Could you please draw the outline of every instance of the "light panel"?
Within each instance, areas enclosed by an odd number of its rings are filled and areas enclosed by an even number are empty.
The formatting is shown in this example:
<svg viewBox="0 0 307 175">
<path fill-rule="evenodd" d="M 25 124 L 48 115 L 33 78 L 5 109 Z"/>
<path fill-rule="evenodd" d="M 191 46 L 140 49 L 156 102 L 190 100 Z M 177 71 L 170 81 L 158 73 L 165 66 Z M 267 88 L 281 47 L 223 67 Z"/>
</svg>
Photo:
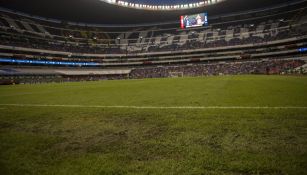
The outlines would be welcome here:
<svg viewBox="0 0 307 175">
<path fill-rule="evenodd" d="M 166 11 L 179 10 L 183 10 L 197 8 L 207 6 L 209 6 L 226 0 L 199 0 L 199 2 L 192 3 L 186 4 L 182 4 L 166 5 L 160 4 L 162 5 L 143 4 L 135 3 L 128 2 L 124 0 L 99 0 L 110 4 L 112 4 L 124 7 L 137 9 L 148 10 L 162 10 Z"/>
</svg>

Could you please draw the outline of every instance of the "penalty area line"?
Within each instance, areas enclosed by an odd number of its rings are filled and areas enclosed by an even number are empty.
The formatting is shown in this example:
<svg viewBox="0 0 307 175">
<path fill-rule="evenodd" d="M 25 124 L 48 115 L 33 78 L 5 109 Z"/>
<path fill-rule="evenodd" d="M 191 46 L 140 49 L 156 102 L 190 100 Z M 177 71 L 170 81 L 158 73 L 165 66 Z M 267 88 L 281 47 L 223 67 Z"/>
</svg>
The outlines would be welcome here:
<svg viewBox="0 0 307 175">
<path fill-rule="evenodd" d="M 0 106 L 5 106 L 24 107 L 57 107 L 76 108 L 117 108 L 136 109 L 307 109 L 307 107 L 303 106 L 127 106 L 117 105 L 113 106 L 99 105 L 62 105 L 42 104 L 0 104 Z"/>
</svg>

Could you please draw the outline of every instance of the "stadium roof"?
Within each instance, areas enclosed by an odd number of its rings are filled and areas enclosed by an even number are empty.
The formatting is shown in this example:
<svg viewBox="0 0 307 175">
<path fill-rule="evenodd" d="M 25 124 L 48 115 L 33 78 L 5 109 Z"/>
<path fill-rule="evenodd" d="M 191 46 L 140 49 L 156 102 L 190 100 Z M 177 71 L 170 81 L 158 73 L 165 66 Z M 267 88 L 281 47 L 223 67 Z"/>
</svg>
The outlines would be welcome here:
<svg viewBox="0 0 307 175">
<path fill-rule="evenodd" d="M 0 0 L 0 7 L 10 9 L 30 14 L 48 18 L 85 23 L 108 24 L 131 24 L 150 23 L 174 21 L 179 20 L 180 15 L 200 13 L 201 12 L 208 12 L 209 17 L 214 15 L 225 14 L 242 11 L 271 6 L 282 3 L 296 1 L 294 0 L 226 0 L 216 4 L 198 8 L 170 11 L 160 11 L 144 10 L 128 8 L 104 2 L 101 0 Z M 133 0 L 147 3 L 153 2 L 159 3 L 182 2 L 185 0 Z"/>
</svg>

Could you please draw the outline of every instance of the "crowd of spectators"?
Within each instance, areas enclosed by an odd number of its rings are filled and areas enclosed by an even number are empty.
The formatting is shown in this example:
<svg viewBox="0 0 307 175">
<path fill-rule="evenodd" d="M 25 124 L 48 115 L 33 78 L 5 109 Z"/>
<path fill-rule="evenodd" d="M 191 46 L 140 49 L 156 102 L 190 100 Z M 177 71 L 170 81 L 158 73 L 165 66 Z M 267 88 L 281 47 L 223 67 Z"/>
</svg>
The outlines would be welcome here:
<svg viewBox="0 0 307 175">
<path fill-rule="evenodd" d="M 265 61 L 255 61 L 233 62 L 228 63 L 226 62 L 222 63 L 204 64 L 200 64 L 181 66 L 164 66 L 149 68 L 141 68 L 133 70 L 130 75 L 130 78 L 136 79 L 141 78 L 152 78 L 171 77 L 173 72 L 181 72 L 183 76 L 189 76 L 193 77 L 198 76 L 226 75 L 252 74 L 277 74 L 286 73 L 284 74 L 290 73 L 296 68 L 305 64 L 305 61 L 299 60 L 267 60 Z"/>
<path fill-rule="evenodd" d="M 107 54 L 121 54 L 134 53 L 151 52 L 168 51 L 187 50 L 203 48 L 209 48 L 231 46 L 249 44 L 253 44 L 266 43 L 272 41 L 280 40 L 293 37 L 301 36 L 306 34 L 306 32 L 300 32 L 296 27 L 291 27 L 278 30 L 278 32 L 268 32 L 260 34 L 255 34 L 251 33 L 247 35 L 241 36 L 240 34 L 237 36 L 234 35 L 227 39 L 222 35 L 217 37 L 213 37 L 205 38 L 201 40 L 196 37 L 188 40 L 180 41 L 178 38 L 170 43 L 166 41 L 159 43 L 146 43 L 148 42 L 140 43 L 135 43 L 126 45 L 122 45 L 114 44 L 117 42 L 113 42 L 113 44 L 107 44 L 107 43 L 99 45 L 87 42 L 72 42 L 68 40 L 66 41 L 60 40 L 56 38 L 36 37 L 32 36 L 26 32 L 22 34 L 15 34 L 13 29 L 5 32 L 0 35 L 0 40 L 1 44 L 12 46 L 18 46 L 30 48 L 51 50 L 58 51 L 62 51 L 80 53 Z M 135 47 L 136 49 L 129 50 L 130 47 Z M 155 38 L 149 39 L 151 40 Z"/>
<path fill-rule="evenodd" d="M 257 44 L 266 43 L 279 40 L 306 35 L 306 32 L 298 32 L 294 29 L 286 29 L 282 31 L 281 31 L 277 34 L 267 33 L 262 36 L 252 35 L 248 35 L 250 36 L 241 38 L 239 37 L 234 37 L 230 39 L 228 41 L 224 39 L 207 40 L 201 41 L 196 39 L 192 40 L 188 40 L 185 44 L 182 45 L 175 42 L 173 44 L 169 45 L 158 45 L 149 47 L 148 50 L 150 52 L 163 51 L 167 51 L 188 50 L 193 49 L 208 48 L 212 48 L 230 46 L 242 45 L 251 44 Z"/>
<path fill-rule="evenodd" d="M 302 60 L 264 60 L 262 61 L 253 61 L 231 62 L 204 64 L 187 65 L 169 66 L 148 67 L 140 68 L 136 68 L 131 71 L 130 74 L 104 75 L 84 75 L 80 76 L 58 75 L 27 75 L 5 76 L 0 76 L 0 84 L 10 83 L 14 84 L 23 83 L 60 82 L 87 81 L 110 80 L 133 79 L 156 78 L 162 78 L 173 77 L 174 73 L 179 76 L 191 77 L 206 76 L 233 75 L 258 74 L 303 74 L 304 70 L 296 69 L 306 64 L 306 62 Z"/>
</svg>

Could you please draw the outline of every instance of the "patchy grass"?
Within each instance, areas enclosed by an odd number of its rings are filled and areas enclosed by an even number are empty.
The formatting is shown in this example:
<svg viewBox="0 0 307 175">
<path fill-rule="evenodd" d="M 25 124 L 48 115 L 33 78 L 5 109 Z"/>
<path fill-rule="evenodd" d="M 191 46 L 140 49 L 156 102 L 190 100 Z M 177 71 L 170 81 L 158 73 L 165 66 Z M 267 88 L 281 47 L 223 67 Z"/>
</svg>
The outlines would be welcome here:
<svg viewBox="0 0 307 175">
<path fill-rule="evenodd" d="M 127 174 L 271 174 L 307 174 L 307 109 L 174 109 L 119 109 L 40 107 L 15 107 L 1 106 L 0 115 L 0 174 Z M 6 86 L 0 87 L 0 104 L 12 103 L 25 104 L 70 104 L 93 105 L 125 105 L 148 106 L 307 106 L 307 77 L 251 76 L 231 76 L 225 77 L 138 80 L 56 84 Z"/>
</svg>

